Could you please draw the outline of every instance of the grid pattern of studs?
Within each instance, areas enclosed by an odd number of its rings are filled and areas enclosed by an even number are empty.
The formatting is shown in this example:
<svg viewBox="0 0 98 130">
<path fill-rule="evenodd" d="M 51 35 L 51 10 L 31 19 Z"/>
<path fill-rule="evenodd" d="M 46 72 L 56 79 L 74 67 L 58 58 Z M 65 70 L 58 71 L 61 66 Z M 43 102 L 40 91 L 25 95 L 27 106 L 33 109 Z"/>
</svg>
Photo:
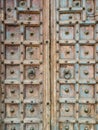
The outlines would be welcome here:
<svg viewBox="0 0 98 130">
<path fill-rule="evenodd" d="M 43 25 L 43 1 L 41 0 L 0 0 L 1 4 L 1 15 L 0 15 L 2 20 L 1 27 L 1 78 L 2 96 L 1 111 L 2 125 L 0 128 L 2 130 L 42 130 L 45 124 L 43 126 L 44 120 L 44 116 L 46 116 L 44 113 L 44 100 L 46 97 L 46 102 L 49 96 L 44 94 L 47 88 L 44 89 L 45 82 L 44 71 L 45 70 L 44 66 L 46 62 L 43 61 L 47 58 L 44 59 L 44 52 L 45 46 L 44 48 Z M 47 122 L 49 123 L 48 120 L 47 118 Z M 48 53 L 47 50 L 46 53 Z M 49 107 L 49 102 L 48 105 Z"/>
<path fill-rule="evenodd" d="M 56 129 L 57 130 L 97 130 L 98 128 L 98 76 L 97 72 L 98 66 L 98 34 L 97 36 L 98 30 L 98 15 L 97 17 L 98 11 L 98 1 L 96 0 L 54 0 L 52 8 L 53 11 L 54 9 L 54 14 L 51 16 L 56 18 L 52 19 L 53 31 L 52 29 L 53 34 L 55 31 L 56 33 L 52 40 L 54 40 L 53 43 L 53 49 L 51 49 L 56 56 L 52 58 L 52 61 L 54 61 L 54 72 L 51 71 L 54 78 L 52 78 L 52 82 L 54 85 L 54 87 L 52 91 L 54 90 L 54 94 L 52 98 L 53 102 L 52 106 L 55 107 L 52 116 L 53 121 L 52 122 L 53 129 L 52 130 Z M 54 82 L 57 81 L 57 83 Z"/>
</svg>

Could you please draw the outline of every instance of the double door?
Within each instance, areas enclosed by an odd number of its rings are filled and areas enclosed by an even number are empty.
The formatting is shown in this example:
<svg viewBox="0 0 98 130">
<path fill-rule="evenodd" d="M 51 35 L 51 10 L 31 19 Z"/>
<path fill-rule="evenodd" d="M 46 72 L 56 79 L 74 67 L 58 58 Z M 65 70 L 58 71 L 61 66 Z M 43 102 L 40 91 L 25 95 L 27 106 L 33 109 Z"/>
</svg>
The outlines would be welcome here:
<svg viewBox="0 0 98 130">
<path fill-rule="evenodd" d="M 0 60 L 1 61 L 0 68 L 1 77 L 0 88 L 0 130 L 98 130 L 98 15 L 98 0 L 0 0 L 0 32 L 1 30 L 0 39 L 0 53 L 1 51 Z"/>
</svg>

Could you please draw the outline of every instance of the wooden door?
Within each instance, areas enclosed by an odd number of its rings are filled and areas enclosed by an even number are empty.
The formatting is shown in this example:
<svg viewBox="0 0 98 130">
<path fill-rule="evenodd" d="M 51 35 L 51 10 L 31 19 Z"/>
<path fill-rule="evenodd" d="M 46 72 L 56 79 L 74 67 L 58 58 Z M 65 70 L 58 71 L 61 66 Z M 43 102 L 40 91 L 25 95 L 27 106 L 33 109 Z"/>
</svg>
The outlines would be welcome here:
<svg viewBox="0 0 98 130">
<path fill-rule="evenodd" d="M 0 106 L 0 115 L 1 119 L 0 126 L 0 130 L 50 130 L 50 96 L 49 63 L 49 0 L 0 0 L 0 9 L 1 27 L 0 25 L 1 32 L 0 39 L 1 43 L 0 47 L 1 53 L 1 70 L 0 68 L 1 74 L 1 88 L 0 97 L 1 101 Z"/>
<path fill-rule="evenodd" d="M 51 102 L 51 130 L 98 130 L 98 0 L 51 0 Z"/>
</svg>

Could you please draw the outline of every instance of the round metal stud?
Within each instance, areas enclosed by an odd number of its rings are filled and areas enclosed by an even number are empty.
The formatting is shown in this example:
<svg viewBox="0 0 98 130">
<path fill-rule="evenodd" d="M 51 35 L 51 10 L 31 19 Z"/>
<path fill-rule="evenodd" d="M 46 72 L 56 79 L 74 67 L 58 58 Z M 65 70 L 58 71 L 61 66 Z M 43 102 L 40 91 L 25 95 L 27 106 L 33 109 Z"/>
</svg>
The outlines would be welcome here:
<svg viewBox="0 0 98 130">
<path fill-rule="evenodd" d="M 34 127 L 31 127 L 30 130 L 34 130 Z"/>
<path fill-rule="evenodd" d="M 10 34 L 12 38 L 13 37 L 16 35 L 13 33 Z"/>
<path fill-rule="evenodd" d="M 68 50 L 67 49 L 66 54 L 70 54 L 70 51 Z"/>
<path fill-rule="evenodd" d="M 79 6 L 79 2 L 78 2 L 74 5 Z"/>
<path fill-rule="evenodd" d="M 33 107 L 32 109 L 31 107 L 30 112 L 34 112 L 35 111 Z"/>
<path fill-rule="evenodd" d="M 65 88 L 65 92 L 68 93 L 69 92 L 69 88 Z"/>
<path fill-rule="evenodd" d="M 23 6 L 25 5 L 25 1 L 21 0 L 23 1 L 20 1 L 20 5 Z"/>
<path fill-rule="evenodd" d="M 32 36 L 35 34 L 32 32 L 29 34 Z"/>
<path fill-rule="evenodd" d="M 89 130 L 86 126 L 84 129 L 85 130 Z"/>
<path fill-rule="evenodd" d="M 72 16 L 70 14 L 69 19 L 72 19 Z"/>
<path fill-rule="evenodd" d="M 11 12 L 11 8 L 7 8 L 7 11 L 10 12 Z"/>
<path fill-rule="evenodd" d="M 14 108 L 11 108 L 10 111 L 12 113 L 16 112 L 15 111 Z"/>
<path fill-rule="evenodd" d="M 69 33 L 69 31 L 66 31 L 65 34 L 68 35 Z"/>
<path fill-rule="evenodd" d="M 87 109 L 86 107 L 84 110 L 85 113 L 88 113 L 89 111 L 88 107 Z"/>
<path fill-rule="evenodd" d="M 16 130 L 16 128 L 14 127 L 12 127 L 11 130 Z"/>
<path fill-rule="evenodd" d="M 86 69 L 84 72 L 85 75 L 88 75 L 89 73 Z"/>
<path fill-rule="evenodd" d="M 87 89 L 86 88 L 84 92 L 87 94 L 89 93 L 89 90 Z"/>
<path fill-rule="evenodd" d="M 89 30 L 85 31 L 85 35 L 89 35 L 89 31 L 87 31 Z"/>
<path fill-rule="evenodd" d="M 33 89 L 29 89 L 31 90 L 28 92 L 33 93 L 34 92 Z"/>
<path fill-rule="evenodd" d="M 65 126 L 65 130 L 69 130 L 69 126 Z"/>
<path fill-rule="evenodd" d="M 30 16 L 29 15 L 28 20 L 32 20 L 32 17 Z"/>
<path fill-rule="evenodd" d="M 89 51 L 85 51 L 85 55 L 88 55 L 89 53 Z"/>
<path fill-rule="evenodd" d="M 10 54 L 11 53 L 12 56 L 14 54 L 14 50 L 11 50 Z"/>
<path fill-rule="evenodd" d="M 15 90 L 13 89 L 10 91 L 13 95 L 15 92 Z"/>
<path fill-rule="evenodd" d="M 14 74 L 14 70 L 10 70 L 10 74 Z"/>
<path fill-rule="evenodd" d="M 69 108 L 67 106 L 65 109 L 66 112 L 69 112 Z"/>
</svg>

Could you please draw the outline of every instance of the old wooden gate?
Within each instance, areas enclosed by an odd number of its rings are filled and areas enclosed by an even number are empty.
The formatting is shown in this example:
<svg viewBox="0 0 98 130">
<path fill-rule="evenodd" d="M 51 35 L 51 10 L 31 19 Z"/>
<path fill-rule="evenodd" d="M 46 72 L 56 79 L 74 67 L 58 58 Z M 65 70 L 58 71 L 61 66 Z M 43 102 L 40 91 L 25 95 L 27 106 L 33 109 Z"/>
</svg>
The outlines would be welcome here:
<svg viewBox="0 0 98 130">
<path fill-rule="evenodd" d="M 98 0 L 0 0 L 0 24 L 1 22 L 0 31 L 0 53 L 1 51 L 0 59 L 1 63 L 0 68 L 1 75 L 0 90 L 0 130 L 98 130 Z"/>
</svg>

